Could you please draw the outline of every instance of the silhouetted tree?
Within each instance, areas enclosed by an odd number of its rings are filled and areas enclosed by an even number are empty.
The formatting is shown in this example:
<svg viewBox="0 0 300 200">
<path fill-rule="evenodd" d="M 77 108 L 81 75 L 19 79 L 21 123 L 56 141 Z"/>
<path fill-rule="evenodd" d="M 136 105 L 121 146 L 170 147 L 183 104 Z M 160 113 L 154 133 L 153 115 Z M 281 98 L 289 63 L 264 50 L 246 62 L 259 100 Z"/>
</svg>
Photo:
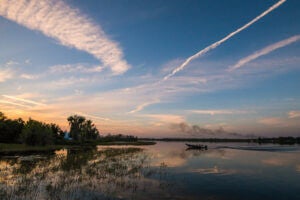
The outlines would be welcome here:
<svg viewBox="0 0 300 200">
<path fill-rule="evenodd" d="M 30 145 L 42 145 L 42 146 L 55 143 L 54 142 L 53 133 L 49 124 L 46 124 L 35 120 L 29 119 L 25 124 L 23 130 L 22 129 L 21 139 L 23 143 Z"/>
<path fill-rule="evenodd" d="M 8 119 L 1 111 L 0 113 L 0 142 L 7 143 L 16 143 L 19 141 L 19 137 L 21 133 L 24 126 L 24 122 L 21 118 L 13 120 L 12 119 Z"/>
<path fill-rule="evenodd" d="M 5 113 L 0 112 L 0 121 L 4 121 L 8 118 L 3 114 Z"/>
<path fill-rule="evenodd" d="M 94 139 L 96 139 L 99 134 L 99 131 L 98 130 L 91 120 L 86 120 L 83 126 L 83 128 L 84 138 L 89 140 Z"/>
<path fill-rule="evenodd" d="M 86 120 L 85 117 L 76 115 L 75 115 L 68 117 L 67 121 L 68 120 L 69 121 L 70 129 L 70 136 L 73 140 L 77 141 L 81 139 L 81 134 L 83 126 L 83 122 Z"/>
<path fill-rule="evenodd" d="M 79 141 L 83 142 L 86 140 L 96 139 L 99 134 L 99 132 L 98 130 L 91 120 L 86 120 L 86 118 L 82 116 L 74 115 L 69 117 L 68 118 L 68 119 L 70 127 L 70 137 L 74 139 L 75 141 Z"/>
<path fill-rule="evenodd" d="M 51 122 L 50 127 L 52 131 L 53 135 L 52 135 L 54 139 L 54 143 L 59 143 L 63 140 L 64 136 L 64 131 L 62 131 L 62 129 L 56 124 L 52 123 Z"/>
</svg>

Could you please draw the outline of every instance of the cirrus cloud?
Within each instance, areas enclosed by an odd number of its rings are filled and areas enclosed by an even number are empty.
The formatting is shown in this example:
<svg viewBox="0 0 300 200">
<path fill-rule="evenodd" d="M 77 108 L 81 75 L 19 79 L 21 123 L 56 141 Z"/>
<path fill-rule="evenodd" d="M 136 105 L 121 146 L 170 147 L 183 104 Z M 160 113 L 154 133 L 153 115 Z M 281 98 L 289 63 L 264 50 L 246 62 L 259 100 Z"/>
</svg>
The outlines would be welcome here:
<svg viewBox="0 0 300 200">
<path fill-rule="evenodd" d="M 298 110 L 293 110 L 295 111 L 290 111 L 288 114 L 288 116 L 290 119 L 295 118 L 299 118 L 300 116 L 300 111 Z"/>
<path fill-rule="evenodd" d="M 111 40 L 103 30 L 101 26 L 95 23 L 90 19 L 75 9 L 60 0 L 2 0 L 0 4 L 0 15 L 30 29 L 42 32 L 43 34 L 56 40 L 62 45 L 84 51 L 92 55 L 100 61 L 105 67 L 109 67 L 113 72 L 115 74 L 121 74 L 127 71 L 130 67 L 128 63 L 123 58 L 123 53 L 117 42 Z"/>
</svg>

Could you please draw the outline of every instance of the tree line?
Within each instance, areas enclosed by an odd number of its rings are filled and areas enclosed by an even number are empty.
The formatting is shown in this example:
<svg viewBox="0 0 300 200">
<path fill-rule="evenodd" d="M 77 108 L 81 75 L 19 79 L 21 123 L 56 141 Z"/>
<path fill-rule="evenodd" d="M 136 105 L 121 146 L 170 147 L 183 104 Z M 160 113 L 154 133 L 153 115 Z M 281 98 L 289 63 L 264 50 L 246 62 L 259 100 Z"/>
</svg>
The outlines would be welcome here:
<svg viewBox="0 0 300 200">
<path fill-rule="evenodd" d="M 158 141 L 162 141 L 187 142 L 209 142 L 213 143 L 222 142 L 236 142 L 255 143 L 262 144 L 266 143 L 279 144 L 292 144 L 290 145 L 296 144 L 300 144 L 300 137 L 294 137 L 288 136 L 286 137 L 272 137 L 268 138 L 264 137 L 252 138 L 226 138 L 140 138 L 141 140 Z"/>
<path fill-rule="evenodd" d="M 14 119 L 10 119 L 6 117 L 4 113 L 0 112 L 0 143 L 22 143 L 33 146 L 38 145 L 44 146 L 54 144 L 63 144 L 67 142 L 64 138 L 66 131 L 63 131 L 57 124 L 51 123 L 46 123 L 29 118 L 29 120 L 25 122 L 22 118 Z M 82 143 L 93 140 L 97 139 L 99 136 L 99 132 L 94 123 L 90 120 L 88 120 L 82 116 L 74 115 L 67 118 L 70 126 L 70 133 L 69 133 L 71 140 L 77 143 Z"/>
</svg>

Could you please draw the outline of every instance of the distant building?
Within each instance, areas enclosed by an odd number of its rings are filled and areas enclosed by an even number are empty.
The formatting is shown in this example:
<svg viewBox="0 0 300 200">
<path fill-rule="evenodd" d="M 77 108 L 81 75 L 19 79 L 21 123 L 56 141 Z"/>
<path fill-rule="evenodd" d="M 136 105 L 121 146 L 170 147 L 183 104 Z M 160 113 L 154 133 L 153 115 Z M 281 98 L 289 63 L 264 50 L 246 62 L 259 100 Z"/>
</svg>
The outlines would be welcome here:
<svg viewBox="0 0 300 200">
<path fill-rule="evenodd" d="M 72 138 L 71 138 L 69 133 L 67 132 L 65 132 L 64 137 L 65 140 L 72 140 Z"/>
</svg>

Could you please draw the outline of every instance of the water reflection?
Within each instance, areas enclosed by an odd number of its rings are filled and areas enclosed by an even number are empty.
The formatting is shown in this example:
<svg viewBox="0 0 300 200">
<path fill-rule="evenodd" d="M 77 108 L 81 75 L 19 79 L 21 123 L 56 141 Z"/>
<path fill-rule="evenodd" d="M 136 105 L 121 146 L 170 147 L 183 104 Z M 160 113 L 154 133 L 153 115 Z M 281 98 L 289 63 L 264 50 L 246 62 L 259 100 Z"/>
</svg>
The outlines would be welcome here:
<svg viewBox="0 0 300 200">
<path fill-rule="evenodd" d="M 164 177 L 167 177 L 166 168 L 167 166 L 163 164 L 157 168 L 150 167 L 149 162 L 149 158 L 145 152 L 140 148 L 107 148 L 100 150 L 96 148 L 80 149 L 72 149 L 59 151 L 54 155 L 45 157 L 36 155 L 32 156 L 8 158 L 2 158 L 1 165 L 1 178 L 0 199 L 140 199 L 142 195 L 156 191 L 154 195 L 164 194 L 164 190 L 170 185 L 164 184 Z"/>
<path fill-rule="evenodd" d="M 4 157 L 0 157 L 0 199 L 265 199 L 295 199 L 300 198 L 298 192 L 300 188 L 300 159 L 297 152 L 276 152 L 256 151 L 222 148 L 217 148 L 222 144 L 210 144 L 208 151 L 194 150 L 186 151 L 184 143 L 168 143 L 160 142 L 156 145 L 141 148 L 127 146 L 61 150 L 47 155 L 35 155 Z"/>
</svg>

